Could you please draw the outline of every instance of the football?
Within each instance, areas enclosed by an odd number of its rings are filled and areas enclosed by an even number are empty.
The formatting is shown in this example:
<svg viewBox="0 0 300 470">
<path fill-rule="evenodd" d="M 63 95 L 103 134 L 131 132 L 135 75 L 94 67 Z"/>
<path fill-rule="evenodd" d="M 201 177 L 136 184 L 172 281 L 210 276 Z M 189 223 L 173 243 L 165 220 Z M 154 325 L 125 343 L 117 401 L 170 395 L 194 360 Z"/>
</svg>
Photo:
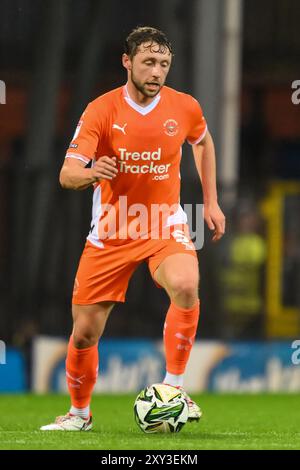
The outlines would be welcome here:
<svg viewBox="0 0 300 470">
<path fill-rule="evenodd" d="M 188 419 L 188 406 L 186 400 L 180 390 L 169 385 L 158 383 L 159 384 L 154 384 L 142 390 L 137 397 L 134 404 L 134 414 L 136 423 L 143 432 L 148 433 L 172 433 L 179 432 L 187 421 Z"/>
</svg>

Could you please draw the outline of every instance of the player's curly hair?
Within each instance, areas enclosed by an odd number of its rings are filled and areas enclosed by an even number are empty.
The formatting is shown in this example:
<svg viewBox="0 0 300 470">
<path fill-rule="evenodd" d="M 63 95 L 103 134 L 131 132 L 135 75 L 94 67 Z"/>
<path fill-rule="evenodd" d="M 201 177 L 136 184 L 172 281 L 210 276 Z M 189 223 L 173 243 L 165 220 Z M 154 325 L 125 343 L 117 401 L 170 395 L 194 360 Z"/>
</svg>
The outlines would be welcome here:
<svg viewBox="0 0 300 470">
<path fill-rule="evenodd" d="M 160 45 L 159 52 L 165 53 L 167 47 L 173 56 L 172 46 L 166 35 L 161 31 L 155 28 L 147 26 L 139 26 L 131 31 L 125 41 L 124 48 L 124 52 L 132 59 L 137 52 L 138 47 L 143 43 L 147 42 L 151 42 L 149 46 L 150 50 L 153 43 Z"/>
</svg>

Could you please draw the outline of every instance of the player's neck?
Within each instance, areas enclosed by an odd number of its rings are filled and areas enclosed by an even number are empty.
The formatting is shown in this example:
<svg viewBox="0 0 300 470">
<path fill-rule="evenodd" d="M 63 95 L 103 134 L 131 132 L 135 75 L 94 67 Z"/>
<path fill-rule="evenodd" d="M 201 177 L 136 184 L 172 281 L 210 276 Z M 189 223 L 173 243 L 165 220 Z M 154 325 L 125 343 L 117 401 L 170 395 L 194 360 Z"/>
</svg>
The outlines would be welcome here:
<svg viewBox="0 0 300 470">
<path fill-rule="evenodd" d="M 140 106 L 145 107 L 152 103 L 157 96 L 157 95 L 153 97 L 147 97 L 136 88 L 133 83 L 128 80 L 126 84 L 127 92 L 129 96 L 134 102 Z"/>
</svg>

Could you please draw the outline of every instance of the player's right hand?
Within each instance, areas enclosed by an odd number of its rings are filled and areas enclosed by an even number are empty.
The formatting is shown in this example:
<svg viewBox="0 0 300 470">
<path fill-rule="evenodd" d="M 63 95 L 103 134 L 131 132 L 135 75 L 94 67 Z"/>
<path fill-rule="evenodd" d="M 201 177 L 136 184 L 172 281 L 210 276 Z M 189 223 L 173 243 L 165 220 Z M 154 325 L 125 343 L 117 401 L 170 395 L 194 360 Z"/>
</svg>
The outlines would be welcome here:
<svg viewBox="0 0 300 470">
<path fill-rule="evenodd" d="M 95 181 L 107 180 L 111 180 L 117 176 L 118 170 L 116 167 L 117 166 L 116 157 L 112 157 L 104 156 L 98 159 L 92 167 L 91 170 L 91 174 Z"/>
</svg>

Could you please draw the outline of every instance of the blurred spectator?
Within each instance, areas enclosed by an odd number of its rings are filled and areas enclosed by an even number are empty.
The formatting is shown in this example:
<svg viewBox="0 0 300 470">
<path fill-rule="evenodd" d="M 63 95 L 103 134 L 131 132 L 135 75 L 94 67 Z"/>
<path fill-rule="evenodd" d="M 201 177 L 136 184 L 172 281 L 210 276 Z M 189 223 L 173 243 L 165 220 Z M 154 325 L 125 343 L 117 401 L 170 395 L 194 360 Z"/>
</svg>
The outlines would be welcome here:
<svg viewBox="0 0 300 470">
<path fill-rule="evenodd" d="M 221 307 L 224 313 L 225 329 L 227 324 L 227 335 L 234 338 L 254 338 L 263 335 L 264 286 L 263 278 L 266 255 L 266 244 L 261 232 L 261 222 L 260 217 L 255 207 L 246 203 L 242 203 L 234 214 L 231 234 L 229 233 L 226 241 L 227 245 L 223 259 L 222 269 L 220 271 L 221 299 Z"/>
</svg>

